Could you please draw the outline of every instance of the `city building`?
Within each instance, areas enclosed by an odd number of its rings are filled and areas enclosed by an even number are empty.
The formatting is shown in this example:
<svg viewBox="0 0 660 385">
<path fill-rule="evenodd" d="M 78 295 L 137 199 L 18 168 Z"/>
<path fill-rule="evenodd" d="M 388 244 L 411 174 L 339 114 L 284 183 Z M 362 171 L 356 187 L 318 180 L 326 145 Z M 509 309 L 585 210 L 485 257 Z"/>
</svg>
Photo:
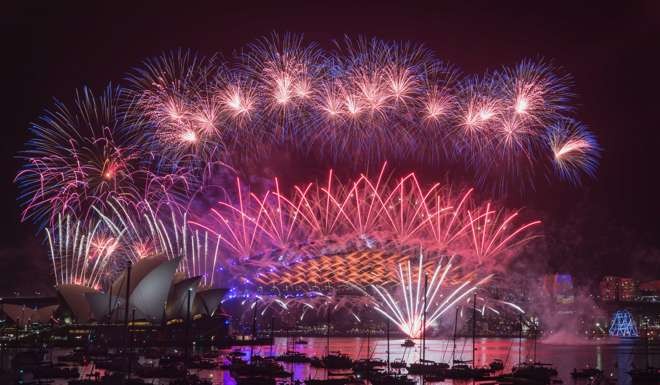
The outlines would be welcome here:
<svg viewBox="0 0 660 385">
<path fill-rule="evenodd" d="M 600 283 L 600 299 L 605 302 L 619 301 L 626 302 L 630 302 L 635 301 L 638 289 L 638 282 L 632 278 L 627 277 L 605 276 Z"/>
</svg>

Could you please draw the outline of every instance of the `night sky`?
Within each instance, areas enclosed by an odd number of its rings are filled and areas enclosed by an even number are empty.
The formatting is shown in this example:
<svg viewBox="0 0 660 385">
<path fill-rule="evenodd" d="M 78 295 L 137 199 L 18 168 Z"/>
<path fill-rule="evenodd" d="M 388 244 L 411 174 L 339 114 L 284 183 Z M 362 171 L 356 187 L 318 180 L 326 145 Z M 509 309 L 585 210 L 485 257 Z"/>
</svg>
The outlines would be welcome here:
<svg viewBox="0 0 660 385">
<path fill-rule="evenodd" d="M 566 271 L 584 279 L 599 279 L 602 274 L 634 274 L 644 278 L 660 278 L 660 160 L 660 2 L 618 2 L 616 7 L 599 1 L 587 6 L 575 2 L 538 4 L 494 2 L 467 2 L 463 5 L 421 6 L 411 2 L 344 5 L 338 2 L 271 2 L 271 6 L 251 6 L 246 2 L 221 2 L 222 6 L 208 7 L 183 2 L 175 9 L 156 4 L 93 8 L 77 6 L 34 5 L 38 2 L 18 2 L 14 7 L 3 4 L 2 20 L 3 112 L 0 178 L 2 229 L 0 233 L 0 270 L 12 273 L 0 286 L 0 296 L 16 287 L 22 290 L 49 286 L 45 252 L 41 238 L 35 238 L 36 227 L 29 223 L 20 224 L 16 185 L 12 182 L 20 165 L 14 157 L 27 139 L 27 127 L 55 97 L 67 102 L 83 84 L 100 91 L 108 82 L 121 83 L 126 72 L 146 58 L 178 47 L 189 48 L 204 54 L 219 52 L 226 56 L 255 39 L 274 31 L 304 33 L 307 41 L 316 41 L 326 48 L 345 35 L 423 42 L 442 58 L 470 74 L 517 63 L 520 59 L 542 57 L 551 60 L 574 78 L 578 119 L 594 130 L 604 150 L 596 180 L 587 181 L 579 188 L 556 184 L 544 185 L 522 197 L 511 197 L 508 201 L 542 217 L 546 223 L 545 262 L 548 271 Z M 439 170 L 420 170 L 422 174 L 434 176 Z"/>
</svg>

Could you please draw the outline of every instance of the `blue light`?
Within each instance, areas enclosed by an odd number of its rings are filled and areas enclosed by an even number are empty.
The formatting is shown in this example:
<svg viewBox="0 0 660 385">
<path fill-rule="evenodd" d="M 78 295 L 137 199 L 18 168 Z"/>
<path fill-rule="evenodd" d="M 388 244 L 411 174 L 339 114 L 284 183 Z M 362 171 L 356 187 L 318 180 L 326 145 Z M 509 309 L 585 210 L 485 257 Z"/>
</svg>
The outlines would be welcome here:
<svg viewBox="0 0 660 385">
<path fill-rule="evenodd" d="M 619 337 L 639 337 L 639 334 L 633 318 L 631 314 L 628 310 L 619 310 L 614 313 L 609 330 L 609 335 Z"/>
</svg>

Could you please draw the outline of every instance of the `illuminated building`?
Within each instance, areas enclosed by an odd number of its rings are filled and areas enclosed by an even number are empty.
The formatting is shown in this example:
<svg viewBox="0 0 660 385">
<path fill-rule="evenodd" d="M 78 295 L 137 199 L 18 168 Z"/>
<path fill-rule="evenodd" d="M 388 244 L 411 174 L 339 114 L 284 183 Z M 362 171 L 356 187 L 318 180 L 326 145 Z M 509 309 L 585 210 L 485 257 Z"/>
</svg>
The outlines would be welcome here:
<svg viewBox="0 0 660 385">
<path fill-rule="evenodd" d="M 185 278 L 175 274 L 179 261 L 155 257 L 142 259 L 132 266 L 130 277 L 129 300 L 130 308 L 128 317 L 160 324 L 161 320 L 184 319 L 187 315 L 187 309 L 190 305 L 191 318 L 197 315 L 213 316 L 221 300 L 225 293 L 225 289 L 217 289 L 201 286 L 199 277 Z M 121 321 L 125 318 L 126 290 L 126 271 L 113 284 L 108 294 L 85 286 L 68 284 L 56 286 L 60 301 L 60 313 L 64 314 L 66 319 L 76 323 L 86 323 L 92 320 L 100 321 L 107 320 L 109 315 L 113 321 Z"/>
<path fill-rule="evenodd" d="M 618 310 L 613 316 L 609 331 L 610 336 L 621 337 L 638 337 L 639 335 L 638 331 L 633 318 L 631 314 L 628 310 Z"/>
<path fill-rule="evenodd" d="M 606 276 L 600 281 L 600 292 L 601 300 L 606 302 L 613 301 L 623 301 L 625 302 L 634 301 L 637 293 L 638 284 L 634 279 L 626 277 Z"/>
</svg>

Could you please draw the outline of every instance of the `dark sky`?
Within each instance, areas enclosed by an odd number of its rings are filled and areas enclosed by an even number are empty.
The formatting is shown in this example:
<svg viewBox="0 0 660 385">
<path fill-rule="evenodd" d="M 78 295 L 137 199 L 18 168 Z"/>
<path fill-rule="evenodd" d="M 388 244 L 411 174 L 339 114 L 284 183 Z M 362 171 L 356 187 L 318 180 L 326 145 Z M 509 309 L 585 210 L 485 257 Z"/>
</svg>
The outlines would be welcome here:
<svg viewBox="0 0 660 385">
<path fill-rule="evenodd" d="M 42 2 L 22 1 L 10 7 L 3 3 L 2 20 L 2 128 L 0 180 L 1 201 L 0 268 L 22 269 L 12 262 L 35 256 L 34 226 L 19 223 L 14 177 L 19 163 L 13 158 L 27 139 L 26 126 L 56 97 L 67 100 L 75 89 L 87 84 L 97 91 L 110 81 L 120 82 L 126 71 L 146 58 L 180 46 L 206 53 L 220 52 L 226 55 L 271 31 L 304 33 L 307 39 L 325 44 L 346 34 L 423 42 L 441 57 L 469 73 L 514 64 L 521 59 L 540 56 L 551 59 L 574 77 L 578 108 L 577 117 L 595 131 L 605 151 L 596 179 L 577 189 L 565 186 L 545 186 L 520 203 L 541 213 L 555 233 L 581 234 L 578 240 L 552 239 L 561 243 L 551 265 L 554 269 L 587 271 L 594 264 L 604 272 L 617 272 L 622 264 L 635 271 L 637 262 L 627 263 L 628 251 L 654 260 L 660 241 L 660 189 L 658 185 L 660 158 L 660 2 L 654 1 L 579 4 L 575 2 L 451 2 L 435 1 L 431 8 L 411 1 L 387 4 L 379 2 L 344 5 L 337 1 L 271 2 L 271 6 L 257 6 L 248 1 L 214 1 L 212 7 L 182 2 L 174 9 L 155 2 L 148 5 L 125 5 L 95 9 L 88 6 L 35 5 Z"/>
</svg>

